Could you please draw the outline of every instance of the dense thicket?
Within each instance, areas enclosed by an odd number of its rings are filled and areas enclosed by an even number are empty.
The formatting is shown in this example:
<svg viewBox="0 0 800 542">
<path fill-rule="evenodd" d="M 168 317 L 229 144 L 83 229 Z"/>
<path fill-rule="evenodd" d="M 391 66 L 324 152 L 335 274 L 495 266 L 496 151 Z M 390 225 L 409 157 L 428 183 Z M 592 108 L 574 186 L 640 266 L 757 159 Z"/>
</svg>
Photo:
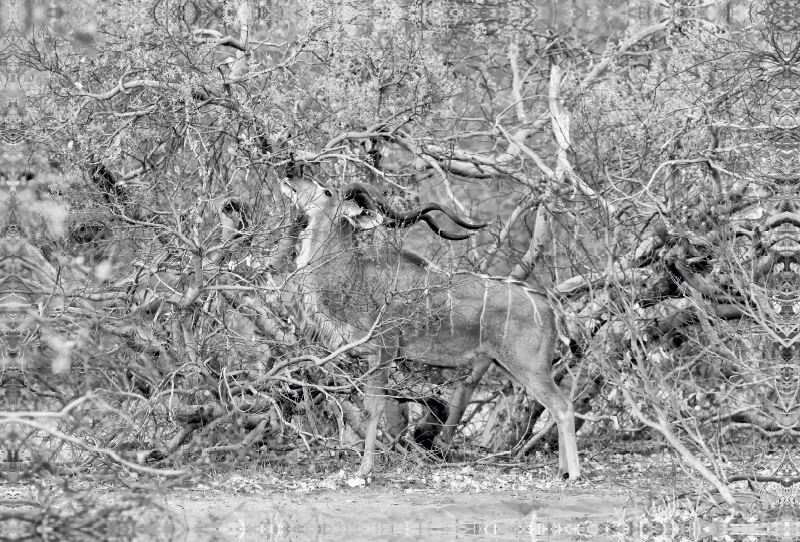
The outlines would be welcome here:
<svg viewBox="0 0 800 542">
<path fill-rule="evenodd" d="M 304 2 L 277 10 L 243 0 L 222 3 L 109 2 L 89 46 L 55 33 L 33 33 L 22 58 L 34 75 L 26 89 L 27 135 L 37 152 L 7 200 L 6 247 L 28 274 L 16 287 L 35 311 L 23 320 L 37 338 L 16 349 L 35 376 L 23 389 L 53 411 L 75 405 L 62 419 L 74 436 L 67 446 L 51 427 L 40 451 L 92 462 L 91 445 L 113 453 L 134 449 L 140 465 L 167 460 L 176 464 L 347 448 L 359 442 L 362 361 L 346 353 L 320 365 L 332 349 L 298 323 L 298 309 L 282 292 L 294 269 L 297 233 L 305 224 L 277 189 L 281 178 L 307 176 L 335 190 L 353 181 L 367 183 L 401 208 L 432 200 L 493 224 L 468 242 L 444 242 L 417 225 L 406 233 L 404 244 L 434 261 L 494 276 L 513 276 L 547 292 L 562 321 L 553 372 L 577 406 L 582 434 L 608 439 L 656 434 L 719 488 L 726 477 L 717 447 L 743 435 L 793 435 L 791 384 L 764 392 L 765 381 L 787 368 L 795 350 L 785 323 L 794 313 L 797 251 L 764 240 L 768 232 L 796 222 L 789 186 L 795 174 L 774 148 L 794 148 L 793 128 L 772 112 L 793 100 L 780 92 L 794 81 L 774 49 L 782 45 L 767 28 L 771 12 L 754 12 L 755 28 L 734 32 L 697 18 L 691 8 L 673 8 L 606 40 L 559 28 L 549 30 L 451 20 L 438 4 Z M 520 458 L 539 444 L 552 424 L 543 409 L 493 371 L 475 399 L 461 438 L 467 454 L 510 450 Z M 422 407 L 389 409 L 382 439 L 389 450 L 416 450 L 409 423 L 421 441 L 458 373 L 425 371 L 397 364 L 391 394 Z"/>
</svg>

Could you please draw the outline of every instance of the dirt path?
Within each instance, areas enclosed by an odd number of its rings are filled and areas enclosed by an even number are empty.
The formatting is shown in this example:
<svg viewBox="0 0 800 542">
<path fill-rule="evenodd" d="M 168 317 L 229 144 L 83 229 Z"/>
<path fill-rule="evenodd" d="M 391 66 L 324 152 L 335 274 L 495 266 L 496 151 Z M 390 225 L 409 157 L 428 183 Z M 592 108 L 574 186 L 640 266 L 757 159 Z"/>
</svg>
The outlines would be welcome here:
<svg viewBox="0 0 800 542">
<path fill-rule="evenodd" d="M 531 540 L 530 528 L 533 523 L 536 533 L 549 539 L 573 539 L 578 533 L 578 521 L 593 524 L 614 519 L 631 500 L 626 495 L 571 494 L 538 492 L 513 497 L 508 494 L 444 494 L 434 495 L 403 491 L 391 492 L 362 488 L 349 488 L 342 491 L 276 492 L 266 496 L 227 496 L 223 493 L 181 490 L 172 490 L 158 501 L 169 508 L 173 519 L 171 540 L 192 541 L 307 540 L 326 541 L 421 540 L 442 541 L 468 538 L 472 540 Z M 573 524 L 572 528 L 559 528 L 554 538 L 552 524 Z"/>
</svg>

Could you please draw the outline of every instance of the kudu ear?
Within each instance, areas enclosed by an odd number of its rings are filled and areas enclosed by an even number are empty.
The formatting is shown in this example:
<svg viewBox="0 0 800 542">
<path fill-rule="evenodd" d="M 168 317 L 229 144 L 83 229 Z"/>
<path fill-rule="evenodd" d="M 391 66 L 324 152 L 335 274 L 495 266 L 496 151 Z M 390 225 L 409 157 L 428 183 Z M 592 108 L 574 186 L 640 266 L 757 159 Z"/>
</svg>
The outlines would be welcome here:
<svg viewBox="0 0 800 542">
<path fill-rule="evenodd" d="M 298 202 L 298 194 L 296 190 L 289 183 L 285 181 L 280 181 L 280 187 L 281 193 L 291 201 L 295 206 Z"/>
<path fill-rule="evenodd" d="M 304 179 L 286 178 L 279 182 L 282 194 L 290 200 L 293 205 L 301 206 L 301 198 L 304 194 L 307 196 L 314 191 L 314 184 Z"/>
</svg>

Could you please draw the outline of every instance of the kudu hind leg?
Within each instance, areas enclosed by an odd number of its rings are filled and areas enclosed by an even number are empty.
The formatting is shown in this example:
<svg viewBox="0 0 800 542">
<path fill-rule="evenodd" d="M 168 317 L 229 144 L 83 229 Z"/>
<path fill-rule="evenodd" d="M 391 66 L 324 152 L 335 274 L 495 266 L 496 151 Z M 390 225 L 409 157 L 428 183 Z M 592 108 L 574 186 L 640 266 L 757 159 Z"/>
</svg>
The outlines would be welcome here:
<svg viewBox="0 0 800 542">
<path fill-rule="evenodd" d="M 559 443 L 559 469 L 558 473 L 559 479 L 568 473 L 570 479 L 577 479 L 580 475 L 580 468 L 574 422 L 574 409 L 572 403 L 557 386 L 549 373 L 531 375 L 525 383 L 534 396 L 550 413 L 556 421 L 558 427 Z"/>
<path fill-rule="evenodd" d="M 489 357 L 477 359 L 473 364 L 469 373 L 463 383 L 454 390 L 450 398 L 450 403 L 448 416 L 440 438 L 445 447 L 451 443 L 457 428 L 469 403 L 472 395 L 479 382 L 491 366 L 493 360 Z"/>
</svg>

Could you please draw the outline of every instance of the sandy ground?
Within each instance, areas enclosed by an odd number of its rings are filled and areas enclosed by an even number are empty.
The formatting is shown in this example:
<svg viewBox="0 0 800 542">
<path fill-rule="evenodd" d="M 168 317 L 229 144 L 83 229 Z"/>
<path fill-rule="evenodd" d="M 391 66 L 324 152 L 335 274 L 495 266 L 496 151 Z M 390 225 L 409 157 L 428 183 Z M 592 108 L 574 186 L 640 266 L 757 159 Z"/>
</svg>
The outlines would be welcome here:
<svg viewBox="0 0 800 542">
<path fill-rule="evenodd" d="M 284 540 L 288 541 L 457 540 L 574 540 L 582 534 L 597 534 L 596 524 L 620 517 L 632 504 L 629 496 L 616 495 L 545 493 L 541 492 L 514 496 L 507 494 L 424 494 L 403 490 L 391 492 L 361 487 L 337 491 L 291 492 L 244 496 L 189 490 L 171 490 L 157 501 L 169 509 L 172 520 L 156 538 L 178 541 L 215 541 Z M 592 540 L 606 538 L 591 536 Z"/>
</svg>

